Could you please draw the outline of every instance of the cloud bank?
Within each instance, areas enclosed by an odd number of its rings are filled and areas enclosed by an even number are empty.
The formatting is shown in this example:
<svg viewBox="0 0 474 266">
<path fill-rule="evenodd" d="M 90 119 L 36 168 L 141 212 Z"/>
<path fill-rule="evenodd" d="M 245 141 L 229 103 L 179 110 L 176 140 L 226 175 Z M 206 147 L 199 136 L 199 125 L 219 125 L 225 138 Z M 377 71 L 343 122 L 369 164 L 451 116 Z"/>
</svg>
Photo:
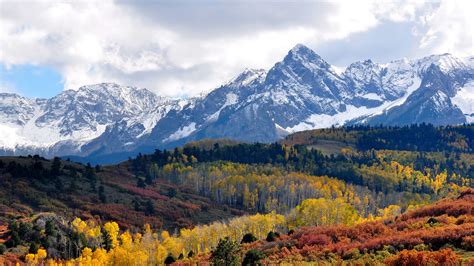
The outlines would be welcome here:
<svg viewBox="0 0 474 266">
<path fill-rule="evenodd" d="M 247 67 L 267 69 L 280 59 L 297 43 L 304 43 L 318 52 L 331 63 L 342 65 L 349 63 L 349 59 L 362 60 L 378 52 L 377 60 L 389 60 L 394 56 L 402 54 L 413 57 L 446 52 L 461 56 L 473 55 L 473 27 L 469 12 L 474 9 L 472 1 L 420 1 L 416 0 L 394 1 L 235 1 L 180 0 L 172 1 L 88 1 L 54 2 L 8 1 L 0 0 L 0 62 L 6 66 L 29 64 L 53 68 L 61 74 L 65 89 L 76 89 L 82 85 L 103 82 L 111 82 L 148 88 L 161 95 L 187 97 L 217 87 Z"/>
</svg>

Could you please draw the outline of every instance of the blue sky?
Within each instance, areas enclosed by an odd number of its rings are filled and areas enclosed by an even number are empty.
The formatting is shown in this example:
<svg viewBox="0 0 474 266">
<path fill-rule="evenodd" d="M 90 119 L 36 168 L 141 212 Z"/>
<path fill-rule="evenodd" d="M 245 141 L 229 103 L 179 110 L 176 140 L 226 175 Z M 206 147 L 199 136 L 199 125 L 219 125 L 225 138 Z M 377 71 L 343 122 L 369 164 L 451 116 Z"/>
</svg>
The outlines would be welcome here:
<svg viewBox="0 0 474 266">
<path fill-rule="evenodd" d="M 343 68 L 354 61 L 369 59 L 381 63 L 401 58 L 418 58 L 436 53 L 451 53 L 458 56 L 473 56 L 472 30 L 474 26 L 471 12 L 474 8 L 474 0 L 411 0 L 389 1 L 379 0 L 301 1 L 271 0 L 259 1 L 237 0 L 223 1 L 197 0 L 163 1 L 116 1 L 112 0 L 82 1 L 18 1 L 0 0 L 0 91 L 12 91 L 28 97 L 50 97 L 65 89 L 76 89 L 83 85 L 108 82 L 147 88 L 161 95 L 180 97 L 190 97 L 217 87 L 237 75 L 246 68 L 269 68 L 282 59 L 291 48 L 298 43 L 305 44 L 332 64 Z"/>
<path fill-rule="evenodd" d="M 35 98 L 48 98 L 54 96 L 63 90 L 63 84 L 61 74 L 53 69 L 44 66 L 24 65 L 15 65 L 8 68 L 3 63 L 0 67 L 0 86 L 5 88 L 5 91 L 8 91 L 18 93 L 24 96 Z"/>
</svg>

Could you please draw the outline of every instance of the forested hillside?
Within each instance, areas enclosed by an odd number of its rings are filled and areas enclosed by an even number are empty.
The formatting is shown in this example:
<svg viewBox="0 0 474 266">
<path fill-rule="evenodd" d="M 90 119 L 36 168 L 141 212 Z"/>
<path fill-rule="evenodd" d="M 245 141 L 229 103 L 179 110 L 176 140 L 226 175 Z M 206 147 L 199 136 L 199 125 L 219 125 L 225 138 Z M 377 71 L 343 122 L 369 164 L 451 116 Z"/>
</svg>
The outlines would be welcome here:
<svg viewBox="0 0 474 266">
<path fill-rule="evenodd" d="M 0 222 L 4 223 L 21 217 L 26 219 L 39 212 L 55 213 L 67 217 L 74 217 L 93 218 L 102 221 L 113 220 L 118 222 L 124 228 L 139 227 L 146 223 L 156 228 L 173 229 L 177 227 L 184 227 L 230 217 L 241 212 L 230 209 L 224 210 L 223 206 L 217 205 L 205 197 L 200 196 L 192 191 L 189 187 L 173 184 L 164 180 L 156 180 L 153 185 L 146 185 L 143 179 L 128 171 L 126 164 L 114 166 L 97 166 L 83 165 L 56 158 L 52 161 L 36 156 L 31 157 L 0 157 Z"/>
<path fill-rule="evenodd" d="M 341 142 L 347 145 L 352 144 L 356 145 L 358 150 L 384 149 L 393 150 L 402 150 L 424 152 L 443 152 L 474 153 L 474 124 L 458 126 L 452 126 L 436 127 L 430 124 L 414 124 L 409 126 L 397 127 L 391 127 L 351 126 L 336 128 L 319 129 L 299 132 L 288 136 L 281 142 L 287 144 L 293 144 L 315 145 L 322 140 L 331 140 Z"/>
<path fill-rule="evenodd" d="M 474 175 L 473 126 L 443 127 L 420 125 L 400 128 L 357 127 L 317 130 L 290 135 L 279 144 L 241 143 L 227 140 L 194 142 L 173 150 L 157 150 L 151 154 L 143 154 L 117 165 L 103 166 L 84 165 L 56 158 L 50 161 L 37 156 L 0 158 L 1 225 L 0 246 L 6 261 L 44 262 L 49 259 L 80 261 L 84 263 L 108 262 L 114 264 L 161 264 L 178 260 L 193 262 L 219 259 L 220 246 L 239 249 L 241 256 L 234 258 L 240 262 L 255 258 L 267 262 L 320 261 L 335 262 L 346 260 L 392 263 L 406 249 L 422 252 L 405 256 L 439 256 L 458 257 L 472 249 L 471 229 L 473 210 L 472 191 Z M 434 240 L 422 236 L 432 229 L 447 235 L 448 239 Z M 407 230 L 424 240 L 400 244 L 400 239 L 409 235 Z M 441 243 L 450 244 L 455 253 L 442 249 Z M 365 247 L 367 241 L 382 243 L 375 247 Z M 357 238 L 358 230 L 371 233 Z M 240 242 L 255 242 L 254 244 L 239 246 Z"/>
<path fill-rule="evenodd" d="M 472 265 L 474 258 L 474 190 L 470 189 L 454 199 L 444 200 L 402 214 L 371 222 L 364 222 L 351 226 L 346 225 L 316 226 L 304 227 L 295 231 L 291 230 L 286 234 L 280 233 L 269 234 L 265 239 L 250 241 L 240 244 L 229 238 L 225 241 L 220 242 L 221 249 L 217 249 L 209 256 L 203 256 L 199 261 L 217 261 L 225 251 L 224 247 L 232 247 L 237 255 L 230 255 L 233 259 L 242 261 L 249 264 L 260 263 L 267 265 L 285 264 L 324 263 L 335 265 L 343 263 L 351 265 Z"/>
</svg>

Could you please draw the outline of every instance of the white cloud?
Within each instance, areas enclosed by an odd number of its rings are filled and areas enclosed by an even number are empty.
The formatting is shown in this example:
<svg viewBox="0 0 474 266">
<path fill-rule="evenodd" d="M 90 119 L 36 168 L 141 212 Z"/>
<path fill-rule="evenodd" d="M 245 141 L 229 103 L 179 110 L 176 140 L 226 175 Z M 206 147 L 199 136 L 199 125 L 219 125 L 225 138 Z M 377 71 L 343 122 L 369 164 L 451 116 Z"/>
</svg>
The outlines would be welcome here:
<svg viewBox="0 0 474 266">
<path fill-rule="evenodd" d="M 382 20 L 390 20 L 396 22 L 411 21 L 415 20 L 419 11 L 423 11 L 427 5 L 436 4 L 436 1 L 413 0 L 391 1 L 393 0 L 384 0 L 375 2 L 374 10 L 375 14 Z"/>
<path fill-rule="evenodd" d="M 420 48 L 427 50 L 433 53 L 450 53 L 461 56 L 470 56 L 474 54 L 473 42 L 474 34 L 474 20 L 472 17 L 472 10 L 474 10 L 474 2 L 470 1 L 451 0 L 441 2 L 440 6 L 420 18 L 420 22 L 426 29 L 423 37 L 420 42 Z"/>
<path fill-rule="evenodd" d="M 1 80 L 0 83 L 0 93 L 18 93 L 18 92 L 12 84 Z"/>
<path fill-rule="evenodd" d="M 385 22 L 414 21 L 414 33 L 420 34 L 422 48 L 428 47 L 432 50 L 464 51 L 469 50 L 468 34 L 462 33 L 462 29 L 473 29 L 466 10 L 461 2 L 436 4 L 417 0 L 393 1 L 304 1 L 298 2 L 276 1 L 168 1 L 146 2 L 119 1 L 31 2 L 0 1 L 0 62 L 6 65 L 29 64 L 44 65 L 54 68 L 62 74 L 66 89 L 74 89 L 85 84 L 104 82 L 112 82 L 149 88 L 160 94 L 175 96 L 191 96 L 218 86 L 245 68 L 268 68 L 283 57 L 295 43 L 304 43 L 312 47 L 328 41 L 343 40 L 355 33 L 365 32 Z M 453 17 L 461 11 L 461 18 Z M 453 23 L 443 23 L 449 19 Z M 472 53 L 472 33 L 470 47 Z M 458 5 L 454 9 L 449 5 Z"/>
</svg>

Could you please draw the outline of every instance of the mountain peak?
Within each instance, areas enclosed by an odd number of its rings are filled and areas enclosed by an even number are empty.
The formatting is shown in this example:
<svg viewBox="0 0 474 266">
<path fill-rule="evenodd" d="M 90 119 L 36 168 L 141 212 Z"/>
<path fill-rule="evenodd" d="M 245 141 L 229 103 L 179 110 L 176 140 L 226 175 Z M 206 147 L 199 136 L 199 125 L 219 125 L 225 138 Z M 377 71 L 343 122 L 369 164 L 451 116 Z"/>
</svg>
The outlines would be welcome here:
<svg viewBox="0 0 474 266">
<path fill-rule="evenodd" d="M 266 75 L 266 71 L 263 69 L 254 69 L 246 68 L 245 70 L 236 77 L 234 78 L 229 82 L 226 84 L 228 85 L 236 87 L 248 85 L 257 80 L 263 81 Z"/>
<path fill-rule="evenodd" d="M 323 59 L 311 49 L 306 46 L 301 44 L 297 44 L 296 46 L 292 48 L 284 58 L 283 63 L 289 65 L 302 65 L 306 68 L 311 69 L 329 69 L 330 65 Z"/>
<path fill-rule="evenodd" d="M 0 98 L 24 98 L 24 97 L 16 93 L 8 92 L 0 92 Z"/>
<path fill-rule="evenodd" d="M 370 59 L 366 59 L 368 60 L 358 61 L 354 62 L 349 65 L 346 69 L 346 71 L 350 69 L 357 68 L 370 67 L 374 67 L 379 65 L 375 63 Z"/>
<path fill-rule="evenodd" d="M 130 98 L 128 97 L 135 97 L 129 95 L 142 95 L 138 97 L 140 97 L 160 99 L 165 100 L 169 98 L 167 97 L 159 96 L 154 93 L 146 88 L 142 88 L 130 86 L 125 86 L 114 83 L 100 83 L 96 84 L 85 85 L 80 87 L 76 90 L 70 90 L 64 91 L 64 95 L 88 95 L 88 97 L 92 95 L 109 95 L 112 97 L 123 97 Z"/>
<path fill-rule="evenodd" d="M 290 56 L 294 58 L 315 59 L 321 59 L 321 57 L 308 47 L 302 44 L 298 44 L 292 48 L 289 52 L 287 57 Z"/>
<path fill-rule="evenodd" d="M 465 62 L 459 58 L 458 58 L 453 55 L 448 53 L 443 53 L 445 54 L 436 54 L 421 58 L 417 63 L 422 71 L 427 71 L 430 67 L 433 64 L 437 65 L 442 71 L 447 72 L 456 69 L 466 68 L 467 66 Z"/>
<path fill-rule="evenodd" d="M 306 52 L 310 51 L 313 52 L 310 48 L 300 43 L 297 44 L 289 51 L 292 52 L 298 53 L 304 51 L 302 52 Z"/>
<path fill-rule="evenodd" d="M 369 60 L 359 61 L 352 63 L 345 69 L 344 73 L 345 77 L 349 78 L 355 81 L 366 81 L 370 82 L 377 78 L 375 77 L 379 75 L 379 74 L 381 70 L 380 66 L 372 61 L 373 60 L 367 59 Z"/>
<path fill-rule="evenodd" d="M 371 65 L 374 64 L 372 60 L 370 59 L 366 59 L 368 60 L 364 60 L 362 63 L 367 65 Z"/>
<path fill-rule="evenodd" d="M 110 83 L 103 82 L 105 83 L 101 83 L 86 85 L 82 86 L 78 88 L 78 91 L 87 90 L 101 90 L 105 89 L 110 90 L 110 89 L 115 90 L 126 88 L 130 88 L 132 87 L 122 86 L 116 83 L 114 83 L 108 82 Z"/>
<path fill-rule="evenodd" d="M 446 75 L 439 66 L 433 63 L 431 63 L 427 68 L 425 71 L 425 74 L 421 84 L 421 87 L 426 89 L 433 90 L 442 90 L 447 92 L 450 93 L 451 91 L 450 92 L 451 87 L 446 76 Z"/>
</svg>

